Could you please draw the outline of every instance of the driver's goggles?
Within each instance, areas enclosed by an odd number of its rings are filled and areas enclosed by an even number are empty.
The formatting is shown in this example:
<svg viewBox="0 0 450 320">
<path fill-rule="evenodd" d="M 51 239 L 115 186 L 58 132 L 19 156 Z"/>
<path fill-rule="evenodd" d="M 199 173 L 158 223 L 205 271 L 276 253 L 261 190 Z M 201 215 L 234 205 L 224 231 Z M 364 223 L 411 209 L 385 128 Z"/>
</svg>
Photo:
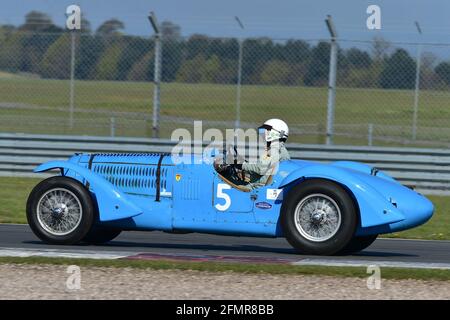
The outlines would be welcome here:
<svg viewBox="0 0 450 320">
<path fill-rule="evenodd" d="M 258 133 L 261 134 L 265 134 L 267 130 L 268 131 L 269 131 L 273 128 L 271 126 L 267 125 L 263 125 L 258 128 Z"/>
</svg>

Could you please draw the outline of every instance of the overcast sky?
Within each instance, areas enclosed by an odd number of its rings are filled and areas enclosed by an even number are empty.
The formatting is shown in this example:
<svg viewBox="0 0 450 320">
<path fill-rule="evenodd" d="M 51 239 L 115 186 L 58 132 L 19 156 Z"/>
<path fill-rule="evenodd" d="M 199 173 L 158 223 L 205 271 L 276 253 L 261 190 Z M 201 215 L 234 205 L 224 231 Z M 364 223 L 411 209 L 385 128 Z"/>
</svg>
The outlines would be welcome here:
<svg viewBox="0 0 450 320">
<path fill-rule="evenodd" d="M 25 14 L 33 9 L 48 13 L 57 24 L 64 25 L 66 7 L 71 4 L 78 4 L 94 29 L 102 22 L 112 17 L 122 20 L 125 24 L 127 33 L 139 35 L 150 35 L 151 30 L 146 16 L 150 10 L 155 11 L 160 21 L 171 20 L 181 26 L 183 35 L 189 35 L 193 33 L 201 33 L 216 36 L 268 36 L 274 38 L 326 38 L 328 33 L 323 20 L 327 14 L 332 14 L 341 38 L 369 39 L 378 34 L 392 41 L 418 41 L 419 37 L 414 25 L 415 20 L 419 21 L 424 32 L 422 40 L 428 42 L 450 43 L 450 0 L 343 0 L 339 1 L 323 0 L 305 1 L 299 0 L 149 0 L 6 0 L 0 0 L 0 23 L 21 24 Z M 366 27 L 367 14 L 366 9 L 371 3 L 381 6 L 382 31 L 369 31 Z M 245 30 L 241 31 L 233 17 L 237 15 L 244 22 Z"/>
</svg>

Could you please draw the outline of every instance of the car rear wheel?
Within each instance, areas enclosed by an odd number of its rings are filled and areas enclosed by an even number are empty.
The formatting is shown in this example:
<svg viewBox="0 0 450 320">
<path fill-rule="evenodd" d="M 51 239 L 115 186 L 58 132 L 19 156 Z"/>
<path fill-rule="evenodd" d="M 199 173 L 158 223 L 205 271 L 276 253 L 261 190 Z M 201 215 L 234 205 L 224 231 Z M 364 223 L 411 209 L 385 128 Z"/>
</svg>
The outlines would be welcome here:
<svg viewBox="0 0 450 320">
<path fill-rule="evenodd" d="M 374 235 L 364 236 L 353 237 L 350 241 L 339 253 L 339 254 L 344 255 L 346 255 L 359 252 L 365 249 L 371 245 L 377 238 L 378 234 Z"/>
<path fill-rule="evenodd" d="M 332 255 L 337 253 L 345 247 L 351 240 L 355 232 L 357 224 L 357 212 L 353 200 L 344 188 L 337 184 L 331 181 L 323 179 L 311 179 L 305 181 L 294 187 L 288 194 L 283 203 L 281 217 L 281 224 L 287 241 L 296 249 L 301 253 L 305 254 L 324 255 Z"/>
<path fill-rule="evenodd" d="M 93 223 L 95 209 L 92 198 L 88 190 L 79 182 L 73 179 L 66 177 L 59 176 L 46 179 L 39 183 L 32 191 L 29 196 L 27 203 L 27 219 L 30 227 L 37 237 L 47 243 L 54 244 L 74 244 L 79 242 L 90 230 Z"/>
</svg>

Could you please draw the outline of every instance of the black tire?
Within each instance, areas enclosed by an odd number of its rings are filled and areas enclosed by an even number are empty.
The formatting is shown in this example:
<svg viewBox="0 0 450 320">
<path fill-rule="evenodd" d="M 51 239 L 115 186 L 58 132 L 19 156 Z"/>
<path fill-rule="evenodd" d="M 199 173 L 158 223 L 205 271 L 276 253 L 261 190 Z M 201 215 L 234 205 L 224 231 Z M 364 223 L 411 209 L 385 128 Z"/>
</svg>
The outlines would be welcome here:
<svg viewBox="0 0 450 320">
<path fill-rule="evenodd" d="M 359 252 L 365 249 L 371 245 L 377 238 L 378 234 L 374 235 L 356 237 L 353 237 L 350 241 L 339 253 L 341 255 L 346 255 Z"/>
<path fill-rule="evenodd" d="M 338 184 L 328 180 L 322 179 L 309 179 L 297 185 L 287 194 L 287 198 L 284 200 L 281 211 L 281 225 L 285 236 L 287 240 L 299 253 L 317 255 L 334 255 L 343 249 L 351 240 L 355 232 L 358 221 L 358 211 L 352 198 L 344 188 Z M 334 201 L 340 212 L 340 224 L 336 226 L 335 233 L 331 232 L 328 239 L 314 241 L 302 235 L 295 222 L 295 211 L 297 206 L 305 199 L 316 194 L 318 194 Z"/>
<path fill-rule="evenodd" d="M 66 245 L 75 244 L 85 237 L 88 232 L 91 228 L 94 220 L 95 208 L 90 192 L 79 182 L 71 178 L 60 176 L 56 176 L 44 180 L 34 187 L 28 198 L 26 210 L 28 223 L 35 235 L 43 241 L 50 244 L 61 244 Z M 51 193 L 55 189 L 61 189 L 60 191 L 64 192 L 75 200 L 75 206 L 81 208 L 79 217 L 75 220 L 79 222 L 69 229 L 66 234 L 51 231 L 48 224 L 42 221 L 38 216 L 39 211 L 38 206 L 40 201 L 47 192 Z M 52 211 L 51 221 L 55 221 L 56 219 Z M 65 213 L 59 213 L 60 217 L 64 217 Z M 67 204 L 74 202 L 67 201 Z"/>
<path fill-rule="evenodd" d="M 98 226 L 94 225 L 88 233 L 82 240 L 82 241 L 87 243 L 96 245 L 98 244 L 102 244 L 110 241 L 117 237 L 121 232 L 123 230 L 103 227 Z"/>
</svg>

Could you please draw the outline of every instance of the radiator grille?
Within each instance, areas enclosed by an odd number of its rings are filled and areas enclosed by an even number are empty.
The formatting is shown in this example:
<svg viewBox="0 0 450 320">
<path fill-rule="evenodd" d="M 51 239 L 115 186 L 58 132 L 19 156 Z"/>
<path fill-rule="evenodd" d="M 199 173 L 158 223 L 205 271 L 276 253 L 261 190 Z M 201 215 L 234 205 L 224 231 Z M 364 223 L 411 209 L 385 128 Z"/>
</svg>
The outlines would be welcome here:
<svg viewBox="0 0 450 320">
<path fill-rule="evenodd" d="M 93 163 L 92 167 L 92 171 L 102 176 L 120 190 L 129 193 L 148 195 L 156 195 L 157 170 L 157 165 L 131 164 L 101 163 Z M 160 174 L 160 188 L 163 196 L 167 196 L 167 192 L 171 192 L 172 167 L 162 166 Z"/>
</svg>

